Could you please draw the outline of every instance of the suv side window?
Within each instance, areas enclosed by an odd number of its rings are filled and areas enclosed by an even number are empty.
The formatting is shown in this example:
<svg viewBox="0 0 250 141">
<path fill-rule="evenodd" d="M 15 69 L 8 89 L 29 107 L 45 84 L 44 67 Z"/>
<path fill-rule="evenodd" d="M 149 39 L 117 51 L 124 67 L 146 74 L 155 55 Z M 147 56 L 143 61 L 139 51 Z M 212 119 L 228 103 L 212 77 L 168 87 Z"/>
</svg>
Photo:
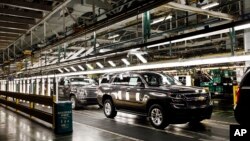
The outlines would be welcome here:
<svg viewBox="0 0 250 141">
<path fill-rule="evenodd" d="M 59 82 L 59 85 L 64 85 L 64 78 L 61 78 Z"/>
<path fill-rule="evenodd" d="M 64 80 L 64 85 L 69 85 L 69 80 L 67 79 Z"/>
<path fill-rule="evenodd" d="M 154 87 L 158 87 L 160 84 L 159 79 L 160 81 L 159 76 L 152 74 L 144 74 L 143 77 L 148 84 L 150 86 Z"/>
<path fill-rule="evenodd" d="M 113 84 L 118 85 L 128 85 L 129 83 L 129 76 L 119 75 L 117 75 L 114 79 Z"/>
<path fill-rule="evenodd" d="M 132 76 L 134 77 L 130 77 L 129 81 L 128 85 L 129 83 L 129 86 L 139 86 L 143 83 L 142 82 L 141 78 L 137 76 Z"/>
</svg>

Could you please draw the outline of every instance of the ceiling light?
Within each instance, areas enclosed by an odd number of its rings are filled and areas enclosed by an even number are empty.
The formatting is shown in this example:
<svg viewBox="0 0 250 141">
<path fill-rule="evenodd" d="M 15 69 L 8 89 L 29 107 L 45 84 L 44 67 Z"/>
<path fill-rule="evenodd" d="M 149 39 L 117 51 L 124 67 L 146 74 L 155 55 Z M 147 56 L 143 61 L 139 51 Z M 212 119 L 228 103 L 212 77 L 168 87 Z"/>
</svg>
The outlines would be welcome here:
<svg viewBox="0 0 250 141">
<path fill-rule="evenodd" d="M 250 23 L 242 25 L 240 25 L 235 27 L 235 31 L 237 31 L 250 28 Z"/>
<path fill-rule="evenodd" d="M 92 64 L 86 64 L 87 67 L 92 70 L 95 69 L 90 65 Z"/>
<path fill-rule="evenodd" d="M 74 71 L 76 72 L 77 71 L 73 66 L 69 67 Z"/>
<path fill-rule="evenodd" d="M 123 58 L 124 59 L 120 59 L 124 62 L 124 64 L 128 66 L 129 64 L 130 66 L 130 63 L 127 59 Z"/>
<path fill-rule="evenodd" d="M 219 3 L 218 2 L 215 2 L 211 3 L 201 7 L 201 9 L 208 9 L 219 5 Z"/>
<path fill-rule="evenodd" d="M 65 72 L 63 70 L 59 69 L 57 70 L 61 73 Z"/>
<path fill-rule="evenodd" d="M 68 72 L 70 72 L 70 70 L 66 68 L 63 68 Z"/>
<path fill-rule="evenodd" d="M 77 65 L 79 66 L 77 67 L 83 71 L 84 69 L 81 65 Z"/>
<path fill-rule="evenodd" d="M 168 15 L 170 16 L 160 18 L 155 20 L 151 23 L 151 25 L 161 22 L 165 20 L 171 19 L 172 17 L 172 15 Z"/>
<path fill-rule="evenodd" d="M 114 34 L 116 35 L 109 36 L 108 39 L 113 39 L 120 36 L 119 34 Z"/>
<path fill-rule="evenodd" d="M 142 60 L 142 63 L 147 63 L 147 60 L 140 54 L 136 54 L 136 55 L 141 62 Z"/>
<path fill-rule="evenodd" d="M 108 61 L 108 62 L 112 67 L 116 67 L 116 64 L 112 61 Z"/>
<path fill-rule="evenodd" d="M 96 63 L 100 68 L 104 68 L 104 67 L 100 62 L 96 62 Z"/>
<path fill-rule="evenodd" d="M 127 67 L 113 68 L 108 69 L 96 70 L 83 71 L 67 73 L 52 75 L 47 75 L 30 77 L 29 79 L 51 78 L 58 77 L 62 77 L 76 75 L 98 74 L 124 71 L 143 70 L 153 69 L 168 68 L 176 67 L 193 66 L 202 65 L 217 64 L 230 63 L 239 62 L 250 61 L 250 55 L 243 55 L 241 56 L 224 57 L 212 58 L 203 59 L 189 60 L 183 60 L 172 62 L 160 62 L 156 63 L 139 65 Z M 19 79 L 14 79 L 17 80 L 23 80 L 23 78 L 17 78 Z"/>
</svg>

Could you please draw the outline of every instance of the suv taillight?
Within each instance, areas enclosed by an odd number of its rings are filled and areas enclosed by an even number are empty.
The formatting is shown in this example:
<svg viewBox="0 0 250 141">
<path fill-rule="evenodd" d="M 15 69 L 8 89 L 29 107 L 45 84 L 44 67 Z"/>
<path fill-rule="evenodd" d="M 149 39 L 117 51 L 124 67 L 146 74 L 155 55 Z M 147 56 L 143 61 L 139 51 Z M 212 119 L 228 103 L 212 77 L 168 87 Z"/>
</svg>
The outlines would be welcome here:
<svg viewBox="0 0 250 141">
<path fill-rule="evenodd" d="M 239 99 L 240 93 L 240 88 L 238 86 L 238 89 L 236 91 L 236 104 L 237 104 Z"/>
</svg>

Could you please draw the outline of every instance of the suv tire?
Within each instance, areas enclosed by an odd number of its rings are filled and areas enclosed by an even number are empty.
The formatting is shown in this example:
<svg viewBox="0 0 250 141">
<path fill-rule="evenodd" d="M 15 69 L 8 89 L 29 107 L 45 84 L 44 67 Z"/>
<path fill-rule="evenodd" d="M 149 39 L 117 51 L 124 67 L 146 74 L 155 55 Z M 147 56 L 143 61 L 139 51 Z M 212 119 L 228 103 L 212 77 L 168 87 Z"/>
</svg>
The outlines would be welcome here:
<svg viewBox="0 0 250 141">
<path fill-rule="evenodd" d="M 113 100 L 107 99 L 105 99 L 103 105 L 103 109 L 104 113 L 107 118 L 114 118 L 117 114 L 117 110 L 116 112 L 115 107 L 112 101 Z"/>
<path fill-rule="evenodd" d="M 157 104 L 153 104 L 150 108 L 149 111 L 148 116 L 149 114 L 149 119 L 151 123 L 152 126 L 158 129 L 163 129 L 168 126 L 168 123 L 166 119 L 166 113 L 163 109 L 161 105 Z"/>
</svg>

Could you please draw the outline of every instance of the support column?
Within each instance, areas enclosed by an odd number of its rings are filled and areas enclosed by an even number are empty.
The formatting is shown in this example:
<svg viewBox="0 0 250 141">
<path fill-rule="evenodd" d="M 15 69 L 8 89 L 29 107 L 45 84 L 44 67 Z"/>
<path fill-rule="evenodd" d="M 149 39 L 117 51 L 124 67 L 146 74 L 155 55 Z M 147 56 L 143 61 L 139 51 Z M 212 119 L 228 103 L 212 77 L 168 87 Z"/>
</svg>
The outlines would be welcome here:
<svg viewBox="0 0 250 141">
<path fill-rule="evenodd" d="M 39 95 L 39 79 L 37 77 L 36 82 L 36 94 Z"/>
<path fill-rule="evenodd" d="M 47 92 L 48 96 L 51 96 L 51 82 L 49 77 L 47 80 Z"/>
<path fill-rule="evenodd" d="M 55 93 L 56 91 L 55 95 L 56 93 L 56 98 L 55 102 L 58 102 L 58 78 L 56 76 L 55 81 Z"/>
<path fill-rule="evenodd" d="M 150 12 L 148 11 L 142 14 L 142 21 L 143 31 L 144 43 L 148 42 L 147 41 L 148 38 L 149 40 L 151 33 L 151 25 Z"/>
<path fill-rule="evenodd" d="M 13 91 L 16 92 L 16 80 L 14 80 L 13 83 L 14 87 L 13 85 Z"/>
<path fill-rule="evenodd" d="M 96 32 L 94 30 L 94 40 L 93 38 L 94 42 L 94 53 L 96 53 Z"/>
<path fill-rule="evenodd" d="M 41 95 L 45 95 L 45 82 L 43 77 L 41 80 Z"/>
<path fill-rule="evenodd" d="M 19 80 L 20 85 L 19 86 L 20 89 L 19 90 L 20 93 L 23 93 L 22 89 L 23 91 L 23 81 L 21 80 Z"/>
<path fill-rule="evenodd" d="M 34 94 L 34 79 L 31 79 L 31 94 Z"/>
<path fill-rule="evenodd" d="M 26 93 L 26 80 L 23 80 L 23 93 Z"/>
<path fill-rule="evenodd" d="M 29 94 L 30 94 L 30 80 L 28 78 L 27 83 L 27 88 L 26 93 Z"/>
<path fill-rule="evenodd" d="M 236 44 L 236 40 L 235 31 L 234 27 L 230 29 L 230 33 L 228 34 L 230 34 L 231 48 L 231 56 L 234 56 L 234 51 Z"/>
</svg>

